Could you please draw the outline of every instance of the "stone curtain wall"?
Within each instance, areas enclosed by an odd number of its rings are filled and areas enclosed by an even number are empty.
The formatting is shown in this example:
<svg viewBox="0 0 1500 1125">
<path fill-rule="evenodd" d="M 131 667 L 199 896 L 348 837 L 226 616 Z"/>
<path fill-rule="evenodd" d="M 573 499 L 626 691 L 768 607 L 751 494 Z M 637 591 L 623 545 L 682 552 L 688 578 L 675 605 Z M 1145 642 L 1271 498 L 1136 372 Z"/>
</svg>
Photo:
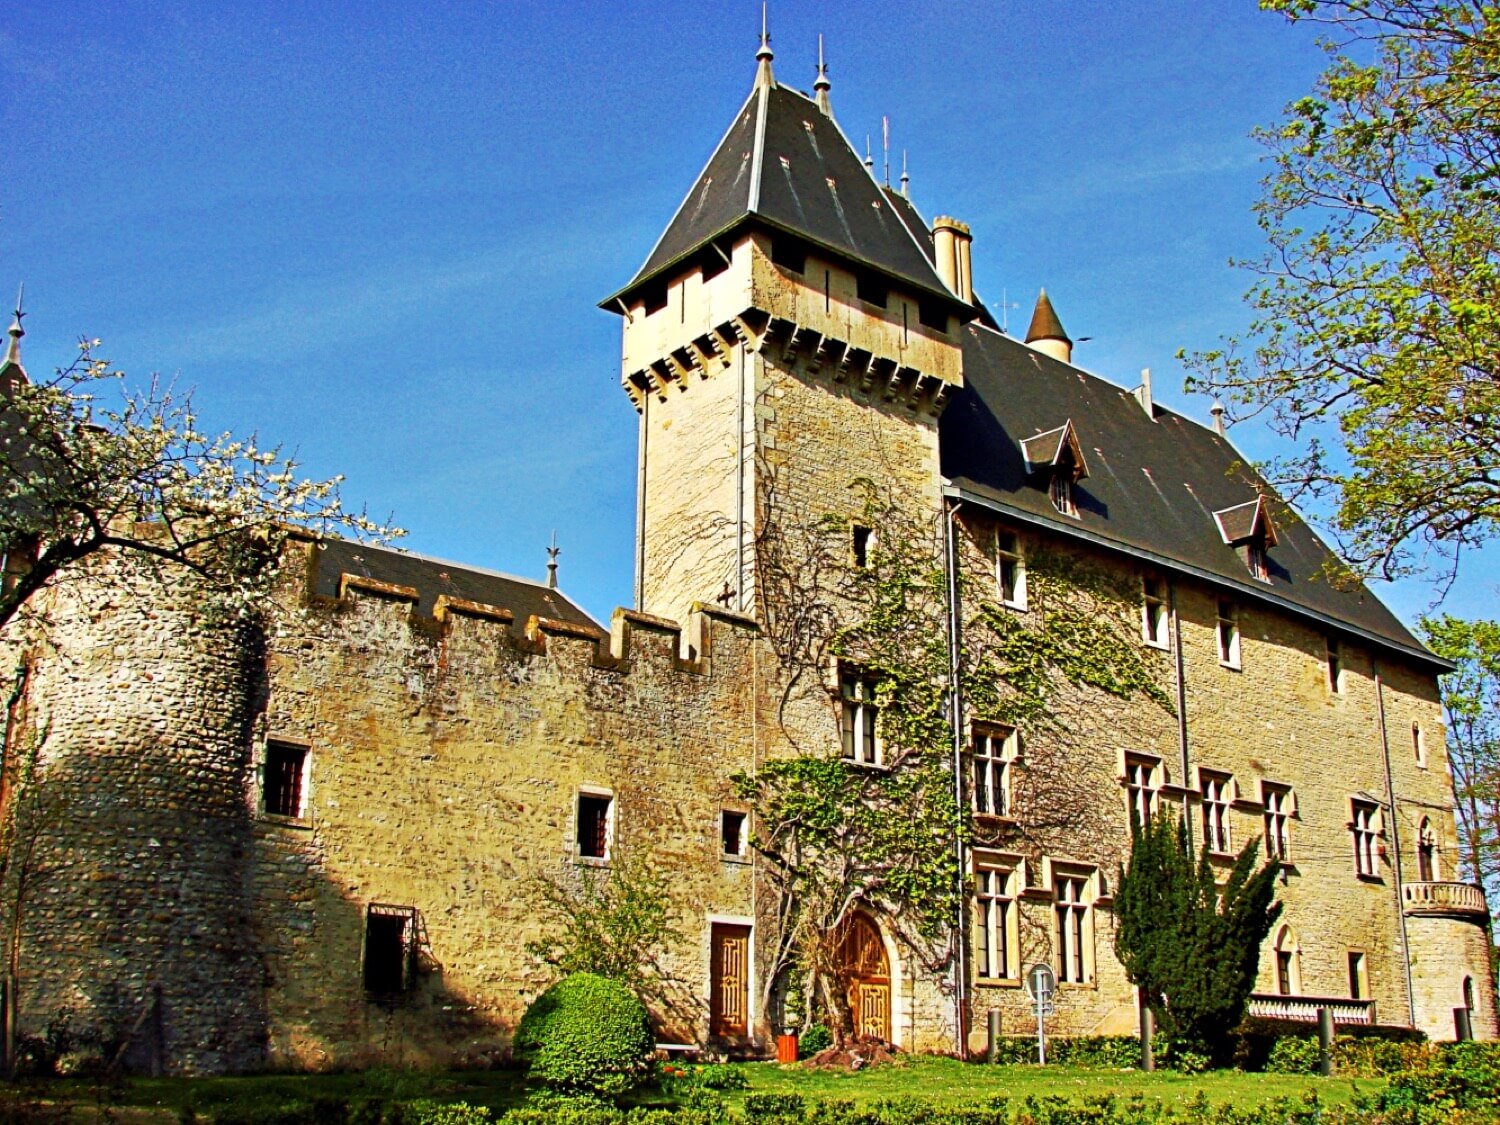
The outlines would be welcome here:
<svg viewBox="0 0 1500 1125">
<path fill-rule="evenodd" d="M 671 872 L 683 944 L 666 952 L 670 999 L 656 1006 L 660 1035 L 669 1040 L 695 1039 L 706 1025 L 710 916 L 748 919 L 753 914 L 750 864 L 722 858 L 718 812 L 732 802 L 729 775 L 751 767 L 757 670 L 754 626 L 735 616 L 706 610 L 693 622 L 692 661 L 683 661 L 680 633 L 674 624 L 619 611 L 611 639 L 541 623 L 530 642 L 515 639 L 506 623 L 478 612 L 450 612 L 442 624 L 416 617 L 403 594 L 352 590 L 344 601 L 313 604 L 282 619 L 272 644 L 269 702 L 261 735 L 309 747 L 308 814 L 300 824 L 260 820 L 256 827 L 256 926 L 266 965 L 271 1063 L 292 1066 L 481 1062 L 500 1054 L 526 1004 L 553 979 L 522 948 L 544 934 L 526 886 L 534 876 L 577 873 L 575 804 L 580 786 L 614 795 L 614 849 L 640 853 Z M 428 942 L 413 990 L 397 1004 L 378 1004 L 365 995 L 360 969 L 365 912 L 371 902 L 415 908 Z"/>
</svg>

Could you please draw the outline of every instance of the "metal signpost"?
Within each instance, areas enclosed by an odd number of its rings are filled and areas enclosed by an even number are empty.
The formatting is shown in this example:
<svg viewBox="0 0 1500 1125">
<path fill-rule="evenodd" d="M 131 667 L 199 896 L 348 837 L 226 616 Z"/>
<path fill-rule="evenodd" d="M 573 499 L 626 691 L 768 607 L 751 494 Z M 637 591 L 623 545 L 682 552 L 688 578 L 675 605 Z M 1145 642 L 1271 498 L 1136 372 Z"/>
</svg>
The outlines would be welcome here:
<svg viewBox="0 0 1500 1125">
<path fill-rule="evenodd" d="M 1054 999 L 1057 984 L 1055 972 L 1049 964 L 1037 963 L 1027 973 L 1025 980 L 1025 989 L 1032 1002 L 1037 1018 L 1037 1032 L 1039 1059 L 1039 1065 L 1046 1065 L 1046 1048 L 1044 1022 L 1045 1017 L 1055 1013 Z"/>
</svg>

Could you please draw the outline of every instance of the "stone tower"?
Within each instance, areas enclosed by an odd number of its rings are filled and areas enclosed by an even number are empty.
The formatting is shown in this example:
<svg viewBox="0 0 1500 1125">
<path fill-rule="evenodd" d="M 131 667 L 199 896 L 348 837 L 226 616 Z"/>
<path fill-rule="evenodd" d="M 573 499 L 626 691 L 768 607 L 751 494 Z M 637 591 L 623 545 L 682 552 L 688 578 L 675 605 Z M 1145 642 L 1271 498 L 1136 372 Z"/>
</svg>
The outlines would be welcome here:
<svg viewBox="0 0 1500 1125">
<path fill-rule="evenodd" d="M 862 501 L 852 482 L 874 482 L 894 504 L 916 515 L 941 509 L 936 419 L 962 379 L 958 328 L 974 316 L 968 284 L 968 229 L 940 218 L 935 240 L 904 195 L 878 182 L 831 116 L 826 69 L 820 64 L 813 97 L 777 83 L 768 39 L 763 34 L 752 91 L 636 277 L 600 305 L 623 316 L 623 384 L 640 414 L 636 602 L 646 612 L 683 620 L 694 602 L 716 603 L 757 617 L 757 559 L 771 513 L 808 521 L 847 515 L 854 552 Z"/>
</svg>

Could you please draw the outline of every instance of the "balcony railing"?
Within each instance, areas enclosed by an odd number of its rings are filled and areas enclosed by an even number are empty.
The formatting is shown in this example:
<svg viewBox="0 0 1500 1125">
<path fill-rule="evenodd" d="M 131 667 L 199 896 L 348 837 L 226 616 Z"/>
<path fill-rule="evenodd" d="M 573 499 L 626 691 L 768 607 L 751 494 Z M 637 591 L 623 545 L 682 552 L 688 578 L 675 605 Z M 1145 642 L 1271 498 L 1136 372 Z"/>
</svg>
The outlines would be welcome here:
<svg viewBox="0 0 1500 1125">
<path fill-rule="evenodd" d="M 1375 1001 L 1369 1000 L 1255 993 L 1250 998 L 1247 1014 L 1254 1017 L 1316 1023 L 1318 1010 L 1324 1008 L 1330 1009 L 1335 1024 L 1374 1024 L 1376 1020 Z"/>
<path fill-rule="evenodd" d="M 1478 886 L 1459 882 L 1408 882 L 1402 884 L 1402 895 L 1405 912 L 1410 915 L 1444 915 L 1482 918 L 1488 913 L 1483 893 Z"/>
</svg>

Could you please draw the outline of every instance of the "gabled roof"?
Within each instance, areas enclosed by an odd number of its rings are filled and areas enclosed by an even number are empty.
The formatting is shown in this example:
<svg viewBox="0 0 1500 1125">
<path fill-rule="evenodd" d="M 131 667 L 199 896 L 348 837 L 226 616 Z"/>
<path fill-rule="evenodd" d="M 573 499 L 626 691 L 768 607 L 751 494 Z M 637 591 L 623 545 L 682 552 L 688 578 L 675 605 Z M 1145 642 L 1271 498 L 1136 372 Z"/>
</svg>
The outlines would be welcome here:
<svg viewBox="0 0 1500 1125">
<path fill-rule="evenodd" d="M 1255 500 L 1214 512 L 1214 517 L 1225 543 L 1235 545 L 1260 537 L 1268 547 L 1275 546 L 1278 540 L 1265 495 L 1259 495 Z"/>
<path fill-rule="evenodd" d="M 1247 505 L 1244 498 L 1259 482 L 1227 439 L 1163 406 L 1149 419 L 1131 392 L 1052 358 L 980 324 L 974 322 L 961 330 L 965 384 L 955 395 L 938 422 L 941 468 L 952 493 L 1014 520 L 1134 555 L 1164 570 L 1190 574 L 1250 598 L 1274 602 L 1331 630 L 1365 637 L 1441 669 L 1449 666 L 1427 650 L 1367 588 L 1334 588 L 1322 569 L 1335 561 L 1332 552 L 1294 512 L 1264 495 Z M 1021 442 L 1039 431 L 1056 430 L 1059 418 L 1071 418 L 1090 459 L 1092 477 L 1072 489 L 1080 518 L 1060 518 L 1045 488 L 1030 471 Z M 1230 512 L 1230 534 L 1268 514 L 1275 507 L 1277 543 L 1267 583 L 1253 579 L 1215 514 Z"/>
<path fill-rule="evenodd" d="M 929 294 L 967 309 L 939 278 L 930 259 L 931 249 L 908 225 L 917 219 L 909 204 L 892 202 L 837 125 L 810 97 L 773 81 L 767 67 L 654 248 L 630 283 L 600 303 L 606 309 L 650 281 L 679 267 L 710 241 L 752 223 L 793 234 L 840 259 L 881 272 L 921 294 Z"/>
<path fill-rule="evenodd" d="M 1073 481 L 1081 480 L 1089 475 L 1086 461 L 1071 417 L 1063 425 L 1021 440 L 1020 445 L 1029 470 L 1033 472 L 1044 469 L 1056 470 L 1062 468 L 1069 468 Z"/>
</svg>

